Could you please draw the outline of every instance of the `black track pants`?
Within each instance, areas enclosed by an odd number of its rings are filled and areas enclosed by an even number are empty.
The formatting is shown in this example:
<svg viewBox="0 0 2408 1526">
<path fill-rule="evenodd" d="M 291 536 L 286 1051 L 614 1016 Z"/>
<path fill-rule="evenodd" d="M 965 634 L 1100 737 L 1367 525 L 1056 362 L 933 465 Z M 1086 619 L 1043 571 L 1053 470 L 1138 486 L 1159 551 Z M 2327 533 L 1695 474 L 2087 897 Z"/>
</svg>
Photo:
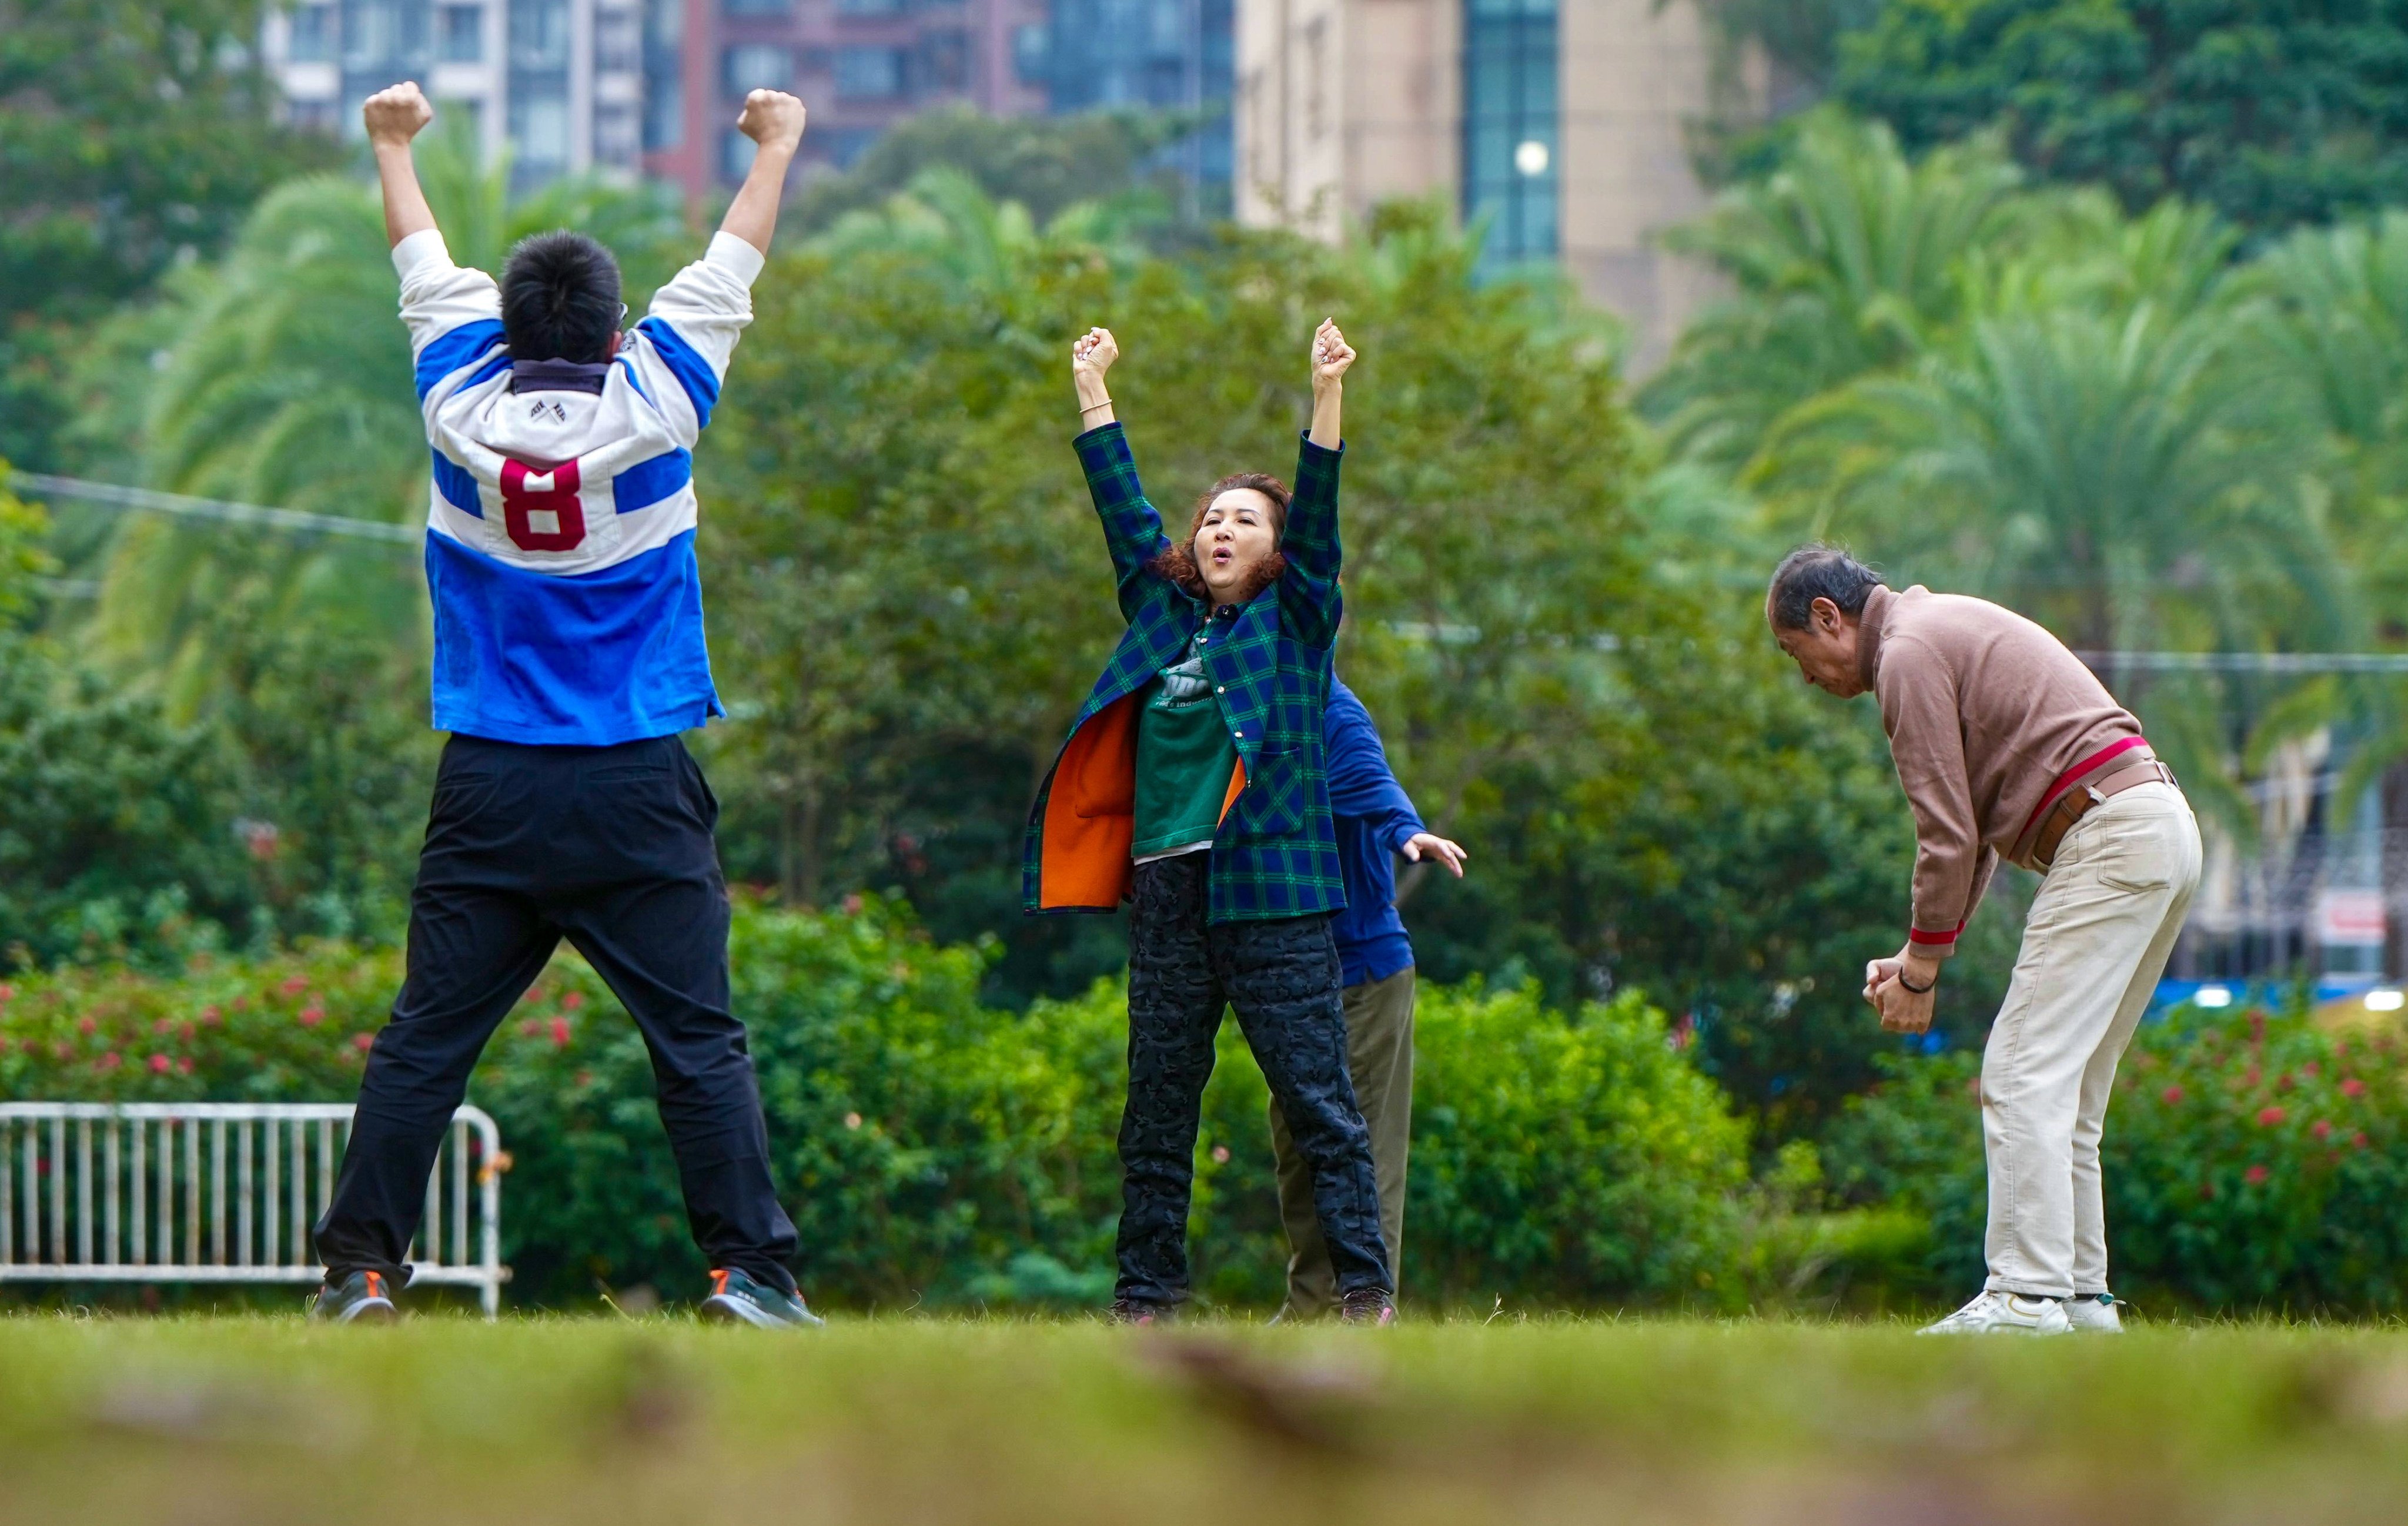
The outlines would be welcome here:
<svg viewBox="0 0 2408 1526">
<path fill-rule="evenodd" d="M 1340 1293 L 1390 1287 L 1369 1141 L 1349 1077 L 1339 958 L 1326 915 L 1207 925 L 1207 854 L 1199 852 L 1141 865 L 1135 872 L 1129 991 L 1128 1094 L 1118 1141 L 1124 1171 L 1124 1208 L 1118 1233 L 1118 1296 L 1140 1303 L 1176 1304 L 1188 1291 L 1186 1234 L 1201 1099 L 1214 1062 L 1214 1041 L 1226 1005 L 1231 1006 L 1312 1173 L 1312 1195 Z"/>
<path fill-rule="evenodd" d="M 736 1267 L 770 1285 L 791 1290 L 796 1232 L 772 1189 L 762 1111 L 743 1026 L 730 1012 L 729 906 L 712 836 L 718 807 L 697 765 L 675 735 L 602 748 L 525 746 L 455 735 L 444 749 L 412 902 L 405 985 L 367 1059 L 353 1127 L 329 1208 L 314 1231 L 332 1280 L 366 1268 L 404 1281 L 403 1255 L 417 1230 L 438 1141 L 494 1028 L 538 977 L 564 935 L 583 954 L 634 1016 L 653 1061 L 660 1113 L 675 1154 L 694 1237 L 715 1267 Z"/>
</svg>

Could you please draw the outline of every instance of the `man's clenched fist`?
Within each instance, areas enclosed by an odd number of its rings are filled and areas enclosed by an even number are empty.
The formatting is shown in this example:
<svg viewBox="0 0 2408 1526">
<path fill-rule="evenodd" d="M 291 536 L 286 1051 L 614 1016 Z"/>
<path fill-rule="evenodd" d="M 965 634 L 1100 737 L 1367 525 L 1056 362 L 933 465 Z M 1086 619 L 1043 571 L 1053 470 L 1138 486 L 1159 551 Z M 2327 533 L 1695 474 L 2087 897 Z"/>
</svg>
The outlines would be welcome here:
<svg viewBox="0 0 2408 1526">
<path fill-rule="evenodd" d="M 432 120 L 433 110 L 417 83 L 407 80 L 373 93 L 365 102 L 363 111 L 367 136 L 372 144 L 407 144 Z"/>
<path fill-rule="evenodd" d="M 758 88 L 748 93 L 738 126 L 739 131 L 755 141 L 763 150 L 795 150 L 805 130 L 806 110 L 801 101 L 789 93 Z"/>
</svg>

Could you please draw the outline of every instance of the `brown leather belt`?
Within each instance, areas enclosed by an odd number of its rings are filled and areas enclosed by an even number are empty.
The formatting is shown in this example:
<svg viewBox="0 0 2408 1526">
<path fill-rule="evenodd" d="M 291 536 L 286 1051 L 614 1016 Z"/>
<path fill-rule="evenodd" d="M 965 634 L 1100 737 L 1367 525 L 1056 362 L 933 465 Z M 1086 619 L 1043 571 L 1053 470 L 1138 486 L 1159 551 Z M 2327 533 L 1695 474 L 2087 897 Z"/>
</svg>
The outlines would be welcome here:
<svg viewBox="0 0 2408 1526">
<path fill-rule="evenodd" d="M 2033 842 L 2031 859 L 2043 872 L 2051 867 L 2063 837 L 2078 820 L 2111 797 L 2141 784 L 2161 782 L 2180 788 L 2172 768 L 2154 757 L 2117 766 L 2099 780 L 2065 791 L 2042 818 Z"/>
</svg>

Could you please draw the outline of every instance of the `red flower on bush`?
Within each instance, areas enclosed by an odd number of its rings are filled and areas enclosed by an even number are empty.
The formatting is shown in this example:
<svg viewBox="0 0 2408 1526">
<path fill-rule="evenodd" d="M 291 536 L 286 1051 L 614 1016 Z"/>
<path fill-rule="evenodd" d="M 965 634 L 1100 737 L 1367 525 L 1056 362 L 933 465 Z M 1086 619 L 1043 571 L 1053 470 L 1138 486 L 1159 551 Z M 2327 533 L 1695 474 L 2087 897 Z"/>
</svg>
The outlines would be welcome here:
<svg viewBox="0 0 2408 1526">
<path fill-rule="evenodd" d="M 91 1035 L 96 1031 L 96 1022 L 91 1016 L 85 1016 L 78 1019 L 77 1027 L 79 1032 L 86 1035 Z"/>
<path fill-rule="evenodd" d="M 2244 1173 L 2244 1181 L 2252 1185 L 2261 1184 L 2267 1180 L 2270 1173 L 2267 1167 L 2261 1164 L 2256 1164 L 2249 1167 Z"/>
<path fill-rule="evenodd" d="M 192 1074 L 194 1068 L 194 1062 L 192 1057 L 186 1056 L 179 1060 L 177 1063 L 177 1069 L 181 1074 L 188 1075 Z"/>
<path fill-rule="evenodd" d="M 2257 1122 L 2262 1127 L 2272 1127 L 2283 1123 L 2287 1117 L 2286 1110 L 2280 1106 L 2269 1106 L 2260 1110 L 2257 1116 Z"/>
<path fill-rule="evenodd" d="M 2243 1077 L 2245 1084 L 2252 1087 L 2258 1086 L 2262 1081 L 2262 1068 L 2254 1062 L 2247 1068 Z"/>
<path fill-rule="evenodd" d="M 573 1012 L 581 1008 L 584 999 L 581 992 L 571 991 L 562 996 L 561 1004 L 565 1010 Z"/>
<path fill-rule="evenodd" d="M 2166 1087 L 2160 1094 L 2163 1102 L 2170 1105 L 2178 1104 L 2183 1101 L 2186 1094 L 2184 1088 L 2177 1083 Z"/>
<path fill-rule="evenodd" d="M 2367 1134 L 2361 1130 L 2353 1134 L 2352 1143 L 2355 1148 L 2367 1148 L 2369 1142 Z"/>
<path fill-rule="evenodd" d="M 322 1005 L 313 1003 L 297 1013 L 298 1020 L 306 1027 L 314 1028 L 324 1019 L 324 1011 Z"/>
<path fill-rule="evenodd" d="M 366 1033 L 362 1033 L 354 1035 L 352 1042 L 356 1048 L 365 1053 L 372 1048 L 374 1041 L 374 1034 Z"/>
<path fill-rule="evenodd" d="M 537 1037 L 542 1030 L 540 1020 L 531 1018 L 523 1020 L 519 1027 L 519 1031 L 523 1037 Z"/>
<path fill-rule="evenodd" d="M 2364 1094 L 2366 1089 L 2363 1081 L 2352 1076 L 2341 1081 L 2340 1089 L 2344 1096 L 2356 1098 Z"/>
<path fill-rule="evenodd" d="M 204 1025 L 214 1026 L 222 1022 L 222 1011 L 218 1005 L 212 1005 L 203 1008 L 199 1020 Z"/>
<path fill-rule="evenodd" d="M 2291 1090 L 2294 1084 L 2291 1075 L 2286 1071 L 2278 1076 L 2274 1086 L 2278 1091 L 2286 1091 Z"/>
<path fill-rule="evenodd" d="M 308 990 L 308 983 L 306 977 L 297 975 L 289 977 L 280 983 L 280 990 L 286 997 L 297 997 Z"/>
<path fill-rule="evenodd" d="M 556 1016 L 551 1020 L 550 1030 L 552 1039 L 555 1046 L 565 1048 L 571 1040 L 571 1025 L 566 1017 Z"/>
<path fill-rule="evenodd" d="M 164 1035 L 169 1032 L 172 1026 L 171 1020 L 163 1017 L 154 1020 L 152 1027 L 153 1034 Z"/>
<path fill-rule="evenodd" d="M 4 982 L 0 982 L 0 1005 L 4 1005 L 14 999 L 16 993 L 13 985 Z"/>
<path fill-rule="evenodd" d="M 115 1070 L 122 1064 L 122 1057 L 117 1051 L 109 1050 L 94 1061 L 94 1068 L 105 1073 Z"/>
<path fill-rule="evenodd" d="M 2311 1132 L 2317 1140 L 2322 1141 L 2329 1137 L 2332 1132 L 2332 1126 L 2329 1120 L 2318 1120 L 2313 1126 Z"/>
<path fill-rule="evenodd" d="M 155 1074 L 165 1074 L 171 1069 L 171 1062 L 168 1056 L 155 1052 L 149 1059 L 150 1069 Z"/>
<path fill-rule="evenodd" d="M 2309 1061 L 2301 1066 L 2302 1072 L 2309 1077 L 2314 1077 L 2320 1076 L 2321 1072 L 2320 1062 Z"/>
</svg>

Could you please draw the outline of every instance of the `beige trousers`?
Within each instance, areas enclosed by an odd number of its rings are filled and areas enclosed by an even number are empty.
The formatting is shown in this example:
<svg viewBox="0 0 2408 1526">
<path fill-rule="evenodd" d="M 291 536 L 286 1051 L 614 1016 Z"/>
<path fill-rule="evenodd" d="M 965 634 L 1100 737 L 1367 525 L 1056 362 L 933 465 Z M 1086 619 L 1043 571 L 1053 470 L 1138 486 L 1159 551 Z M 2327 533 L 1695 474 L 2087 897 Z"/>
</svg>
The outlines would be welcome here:
<svg viewBox="0 0 2408 1526">
<path fill-rule="evenodd" d="M 1350 1075 L 1369 1134 L 1382 1230 L 1389 1256 L 1392 1286 L 1399 1286 L 1412 1088 L 1415 973 L 1410 966 L 1390 977 L 1346 988 L 1342 995 Z M 1290 1318 L 1310 1318 L 1334 1308 L 1337 1300 L 1335 1277 L 1314 1204 L 1310 1168 L 1293 1143 L 1276 1099 L 1268 1107 L 1281 1211 L 1290 1248 L 1286 1308 Z"/>
<path fill-rule="evenodd" d="M 2153 781 L 2120 792 L 2091 810 L 2067 834 L 2032 905 L 2010 988 L 1985 1048 L 1981 1086 L 1988 1184 L 1986 1254 L 1989 1290 L 2058 1298 L 2109 1291 L 2100 1145 L 2118 1061 L 2136 1031 L 2178 935 L 2199 880 L 2202 855 L 2196 820 L 2179 789 Z"/>
</svg>

